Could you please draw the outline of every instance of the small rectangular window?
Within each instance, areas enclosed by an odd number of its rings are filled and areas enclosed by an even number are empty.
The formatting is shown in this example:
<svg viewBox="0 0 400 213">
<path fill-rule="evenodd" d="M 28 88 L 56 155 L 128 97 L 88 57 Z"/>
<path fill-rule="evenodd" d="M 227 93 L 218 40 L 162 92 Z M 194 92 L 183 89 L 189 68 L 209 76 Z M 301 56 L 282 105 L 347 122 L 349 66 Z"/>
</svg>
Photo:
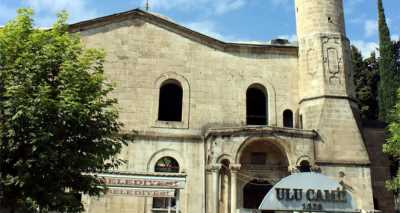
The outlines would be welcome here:
<svg viewBox="0 0 400 213">
<path fill-rule="evenodd" d="M 251 155 L 251 164 L 259 165 L 263 165 L 266 164 L 266 153 L 262 152 L 253 152 Z"/>
</svg>

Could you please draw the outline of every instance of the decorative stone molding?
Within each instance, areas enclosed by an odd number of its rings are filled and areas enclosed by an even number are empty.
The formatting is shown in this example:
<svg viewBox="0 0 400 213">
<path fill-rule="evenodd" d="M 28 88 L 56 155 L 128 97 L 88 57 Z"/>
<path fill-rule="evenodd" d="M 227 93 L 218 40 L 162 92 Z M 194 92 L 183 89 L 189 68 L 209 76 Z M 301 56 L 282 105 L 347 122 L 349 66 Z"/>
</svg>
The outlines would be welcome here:
<svg viewBox="0 0 400 213">
<path fill-rule="evenodd" d="M 235 173 L 239 171 L 241 167 L 241 164 L 230 164 L 229 167 L 231 172 L 235 172 Z"/>
<path fill-rule="evenodd" d="M 153 106 L 152 110 L 153 118 L 152 122 L 150 126 L 158 128 L 184 129 L 189 129 L 190 103 L 190 88 L 189 81 L 183 76 L 177 73 L 173 72 L 169 72 L 163 74 L 155 81 L 154 88 L 155 93 L 153 101 Z M 181 86 L 183 91 L 182 104 L 182 119 L 180 122 L 172 121 L 158 121 L 159 100 L 160 94 L 160 89 L 163 83 L 168 80 L 174 80 L 179 82 Z"/>
<path fill-rule="evenodd" d="M 222 164 L 212 164 L 207 166 L 207 171 L 210 172 L 217 172 L 222 168 Z"/>
<path fill-rule="evenodd" d="M 179 166 L 179 171 L 180 173 L 184 173 L 185 171 L 186 165 L 185 167 L 185 162 L 181 155 L 182 154 L 177 151 L 172 149 L 163 149 L 154 153 L 150 158 L 147 164 L 147 171 L 150 172 L 154 172 L 155 164 L 156 166 L 157 161 L 164 157 L 169 157 L 173 158 L 178 162 Z"/>
<path fill-rule="evenodd" d="M 342 84 L 342 75 L 344 71 L 343 60 L 343 54 L 341 51 L 341 38 L 338 36 L 328 35 L 330 36 L 323 36 L 322 38 L 323 54 L 323 58 L 324 68 L 326 76 L 326 80 L 331 84 Z"/>
</svg>

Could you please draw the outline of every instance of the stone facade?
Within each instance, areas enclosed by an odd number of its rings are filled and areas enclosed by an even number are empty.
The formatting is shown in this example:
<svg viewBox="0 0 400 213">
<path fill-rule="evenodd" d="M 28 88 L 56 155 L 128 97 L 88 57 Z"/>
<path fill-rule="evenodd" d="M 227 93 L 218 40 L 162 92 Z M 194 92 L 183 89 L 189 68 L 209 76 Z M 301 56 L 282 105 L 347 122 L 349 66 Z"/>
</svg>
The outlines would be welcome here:
<svg viewBox="0 0 400 213">
<path fill-rule="evenodd" d="M 187 178 L 185 187 L 176 191 L 180 212 L 191 213 L 233 213 L 250 205 L 252 201 L 244 201 L 250 183 L 259 182 L 273 184 L 298 169 L 304 161 L 350 187 L 359 208 L 368 211 L 374 209 L 372 191 L 370 161 L 357 121 L 357 109 L 354 97 L 348 40 L 345 35 L 342 0 L 295 0 L 299 44 L 240 44 L 223 42 L 192 31 L 156 14 L 135 10 L 70 25 L 70 31 L 79 34 L 87 48 L 102 48 L 107 54 L 105 66 L 107 78 L 117 86 L 112 95 L 119 100 L 120 119 L 124 124 L 124 134 L 128 135 L 128 145 L 119 156 L 128 162 L 119 169 L 128 174 L 168 175 Z M 165 212 L 157 208 L 154 198 L 106 195 L 100 198 L 86 198 L 86 211 L 94 213 Z M 180 121 L 159 120 L 160 88 L 172 81 L 182 89 Z M 248 88 L 256 88 L 266 96 L 265 125 L 248 125 Z M 176 174 L 160 174 L 155 168 L 163 157 L 173 158 L 180 165 Z M 284 127 L 285 118 L 284 112 L 288 110 L 291 114 L 292 128 Z"/>
</svg>

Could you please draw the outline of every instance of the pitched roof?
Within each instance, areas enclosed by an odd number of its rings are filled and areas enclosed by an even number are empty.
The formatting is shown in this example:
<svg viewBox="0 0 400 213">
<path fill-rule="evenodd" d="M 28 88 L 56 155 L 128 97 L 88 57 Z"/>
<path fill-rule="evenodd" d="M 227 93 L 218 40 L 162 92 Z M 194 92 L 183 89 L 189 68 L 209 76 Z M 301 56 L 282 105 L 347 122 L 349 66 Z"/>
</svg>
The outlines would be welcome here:
<svg viewBox="0 0 400 213">
<path fill-rule="evenodd" d="M 197 42 L 208 46 L 225 52 L 240 53 L 247 52 L 256 54 L 275 53 L 279 53 L 287 55 L 298 55 L 298 49 L 297 45 L 291 44 L 260 44 L 238 43 L 225 42 L 192 30 L 161 16 L 138 9 L 128 11 L 114 14 L 85 21 L 84 21 L 69 25 L 69 31 L 73 33 L 84 31 L 89 29 L 103 26 L 111 23 L 125 20 L 138 18 L 145 21 L 170 31 Z"/>
</svg>

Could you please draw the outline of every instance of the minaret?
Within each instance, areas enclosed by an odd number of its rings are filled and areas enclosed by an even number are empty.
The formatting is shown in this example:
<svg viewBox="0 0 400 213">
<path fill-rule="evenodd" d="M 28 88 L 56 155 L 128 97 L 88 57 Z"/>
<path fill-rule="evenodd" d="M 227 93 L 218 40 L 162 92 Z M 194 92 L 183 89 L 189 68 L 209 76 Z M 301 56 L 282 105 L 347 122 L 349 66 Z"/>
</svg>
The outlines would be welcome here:
<svg viewBox="0 0 400 213">
<path fill-rule="evenodd" d="M 357 121 L 358 110 L 357 103 L 354 97 L 354 90 L 352 74 L 351 58 L 349 41 L 346 36 L 344 19 L 343 0 L 295 0 L 297 25 L 297 34 L 299 42 L 299 68 L 300 114 L 304 129 L 314 129 L 318 131 L 320 139 L 316 146 L 316 162 L 327 163 L 352 163 L 356 165 L 368 165 L 369 159 Z"/>
</svg>

